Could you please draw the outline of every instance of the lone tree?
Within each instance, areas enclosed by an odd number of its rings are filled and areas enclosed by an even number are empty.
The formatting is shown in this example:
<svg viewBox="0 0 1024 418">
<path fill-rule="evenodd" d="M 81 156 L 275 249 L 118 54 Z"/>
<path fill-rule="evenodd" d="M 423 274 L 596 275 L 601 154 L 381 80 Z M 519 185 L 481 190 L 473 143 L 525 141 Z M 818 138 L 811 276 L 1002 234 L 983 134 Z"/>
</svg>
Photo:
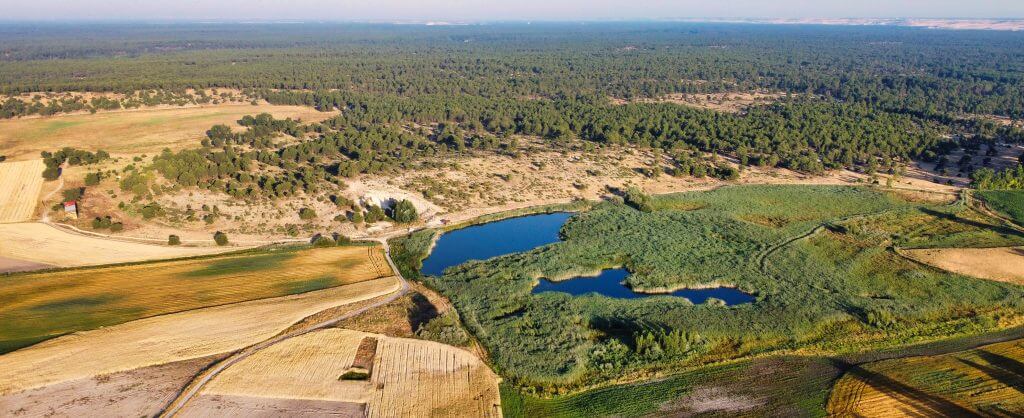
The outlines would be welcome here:
<svg viewBox="0 0 1024 418">
<path fill-rule="evenodd" d="M 406 199 L 403 199 L 396 204 L 392 211 L 392 218 L 399 223 L 409 223 L 417 221 L 419 217 L 416 209 L 412 202 Z"/>
<path fill-rule="evenodd" d="M 168 245 L 180 245 L 181 243 L 180 237 L 172 234 L 173 235 L 169 235 L 168 241 Z"/>
<path fill-rule="evenodd" d="M 220 231 L 217 231 L 214 235 L 214 240 L 218 246 L 224 246 L 228 244 L 228 239 L 227 234 L 224 233 Z"/>
</svg>

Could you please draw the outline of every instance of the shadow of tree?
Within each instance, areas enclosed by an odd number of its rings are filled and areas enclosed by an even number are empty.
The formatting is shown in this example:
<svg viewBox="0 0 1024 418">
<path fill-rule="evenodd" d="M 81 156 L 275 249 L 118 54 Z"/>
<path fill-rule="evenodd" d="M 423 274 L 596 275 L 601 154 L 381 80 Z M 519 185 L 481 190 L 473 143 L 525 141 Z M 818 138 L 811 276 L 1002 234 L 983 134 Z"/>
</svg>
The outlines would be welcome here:
<svg viewBox="0 0 1024 418">
<path fill-rule="evenodd" d="M 876 390 L 902 402 L 905 406 L 901 408 L 909 415 L 922 416 L 982 417 L 982 415 L 961 406 L 955 403 L 912 387 L 890 378 L 884 375 L 867 370 L 859 366 L 843 362 L 839 360 L 833 360 L 840 363 L 836 366 L 845 369 L 851 374 Z"/>
<path fill-rule="evenodd" d="M 1016 390 L 1024 397 L 1024 364 L 1016 360 L 994 353 L 982 350 L 976 352 L 979 357 L 990 365 L 985 365 L 977 363 L 970 360 L 960 359 L 961 362 L 982 372 L 991 378 L 1007 386 Z"/>
<path fill-rule="evenodd" d="M 417 292 L 413 292 L 410 297 L 412 305 L 407 312 L 407 317 L 412 331 L 416 332 L 420 327 L 423 324 L 438 316 L 439 313 L 437 309 L 425 296 Z"/>
<path fill-rule="evenodd" d="M 976 228 L 993 230 L 1002 235 L 1017 236 L 1024 236 L 1021 232 L 1011 228 L 999 225 L 993 225 L 967 219 L 948 213 L 942 212 L 927 208 L 921 208 L 920 210 L 924 213 L 938 218 L 955 222 Z"/>
</svg>

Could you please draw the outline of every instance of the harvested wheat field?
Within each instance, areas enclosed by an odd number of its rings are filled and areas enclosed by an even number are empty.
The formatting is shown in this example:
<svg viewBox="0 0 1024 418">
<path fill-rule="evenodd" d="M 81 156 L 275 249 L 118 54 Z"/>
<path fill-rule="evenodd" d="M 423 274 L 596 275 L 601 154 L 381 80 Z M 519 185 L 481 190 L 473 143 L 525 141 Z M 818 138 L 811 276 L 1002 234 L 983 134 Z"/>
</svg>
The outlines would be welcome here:
<svg viewBox="0 0 1024 418">
<path fill-rule="evenodd" d="M 24 349 L 0 355 L 0 396 L 63 382 L 231 352 L 273 337 L 304 318 L 329 308 L 359 302 L 394 292 L 400 288 L 400 282 L 395 277 L 386 277 L 304 294 L 230 304 L 153 317 L 56 338 Z"/>
<path fill-rule="evenodd" d="M 94 151 L 100 148 L 112 153 L 156 153 L 165 148 L 178 149 L 186 146 L 194 147 L 212 125 L 223 124 L 234 126 L 242 116 L 269 113 L 278 118 L 300 119 L 305 122 L 320 121 L 337 113 L 321 112 L 309 107 L 294 106 L 235 104 L 225 104 L 199 107 L 146 109 L 6 120 L 0 121 L 0 154 L 5 154 L 10 158 L 38 158 L 40 151 L 71 147 Z"/>
<path fill-rule="evenodd" d="M 1001 248 L 955 248 L 910 250 L 904 251 L 908 256 L 920 262 L 939 268 L 964 275 L 998 281 L 1020 284 L 1024 284 L 1024 247 L 1003 247 Z"/>
<path fill-rule="evenodd" d="M 122 266 L 22 274 L 0 279 L 0 344 L 0 348 L 13 348 L 66 333 L 97 328 L 141 318 L 205 307 L 307 292 L 384 277 L 393 275 L 379 247 L 350 246 L 326 248 L 257 250 L 240 254 Z"/>
<path fill-rule="evenodd" d="M 467 351 L 430 341 L 396 338 L 342 329 L 325 329 L 288 340 L 259 352 L 224 371 L 205 388 L 201 397 L 184 411 L 186 416 L 198 416 L 212 412 L 210 408 L 218 397 L 228 397 L 236 401 L 247 398 L 258 399 L 269 406 L 309 399 L 312 408 L 324 401 L 341 405 L 364 404 L 367 417 L 450 416 L 500 416 L 500 401 L 496 377 L 484 363 Z M 357 348 L 366 337 L 376 338 L 378 343 L 369 380 L 340 380 L 341 376 L 355 364 Z M 232 411 L 218 410 L 217 413 L 232 415 Z"/>
<path fill-rule="evenodd" d="M 833 389 L 828 408 L 831 416 L 881 417 L 966 416 L 1019 416 L 1024 410 L 1024 395 L 1020 392 L 1024 384 L 1024 341 L 1016 340 L 986 346 L 973 350 L 936 356 L 916 357 L 875 362 L 851 370 L 838 381 Z"/>
<path fill-rule="evenodd" d="M 0 224 L 0 257 L 37 263 L 60 267 L 74 267 L 124 263 L 200 256 L 239 250 L 239 247 L 188 247 L 138 243 L 93 237 L 69 232 L 41 223 Z"/>
<path fill-rule="evenodd" d="M 32 217 L 36 207 L 43 181 L 42 173 L 45 168 L 43 161 L 38 159 L 24 161 L 0 163 L 0 210 L 0 223 L 21 222 L 28 220 Z"/>
</svg>

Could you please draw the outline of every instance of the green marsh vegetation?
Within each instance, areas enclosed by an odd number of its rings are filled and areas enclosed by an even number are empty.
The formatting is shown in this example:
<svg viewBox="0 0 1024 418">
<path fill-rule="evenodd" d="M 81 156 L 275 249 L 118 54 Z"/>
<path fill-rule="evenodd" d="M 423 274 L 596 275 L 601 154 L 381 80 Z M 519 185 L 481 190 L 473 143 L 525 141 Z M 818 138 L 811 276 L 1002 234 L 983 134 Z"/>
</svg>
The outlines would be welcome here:
<svg viewBox="0 0 1024 418">
<path fill-rule="evenodd" d="M 572 218 L 562 229 L 563 241 L 531 251 L 453 267 L 442 277 L 426 277 L 426 283 L 450 297 L 466 326 L 490 352 L 493 365 L 514 388 L 543 395 L 571 392 L 581 388 L 676 371 L 716 362 L 773 353 L 848 353 L 984 332 L 1020 320 L 1024 287 L 948 274 L 899 257 L 895 249 L 937 246 L 980 245 L 1021 245 L 1024 237 L 960 204 L 940 205 L 910 202 L 881 189 L 819 186 L 738 186 L 651 198 L 652 212 L 642 212 L 621 203 L 605 202 Z M 637 290 L 662 291 L 686 287 L 733 286 L 757 296 L 755 303 L 727 307 L 709 304 L 695 305 L 677 297 L 619 300 L 596 296 L 573 297 L 557 293 L 530 294 L 540 277 L 559 280 L 621 266 L 632 273 L 625 283 Z M 396 252 L 414 265 L 425 254 L 435 232 L 423 231 L 396 242 Z"/>
</svg>

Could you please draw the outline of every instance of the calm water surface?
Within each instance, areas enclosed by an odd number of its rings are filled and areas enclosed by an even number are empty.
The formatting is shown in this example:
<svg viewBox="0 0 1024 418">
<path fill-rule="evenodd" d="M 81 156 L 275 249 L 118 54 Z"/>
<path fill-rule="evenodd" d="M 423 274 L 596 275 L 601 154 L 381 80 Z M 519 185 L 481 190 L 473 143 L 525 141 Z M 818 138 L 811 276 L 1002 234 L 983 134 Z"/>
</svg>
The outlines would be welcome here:
<svg viewBox="0 0 1024 418">
<path fill-rule="evenodd" d="M 439 276 L 449 267 L 458 265 L 470 260 L 484 260 L 498 256 L 527 251 L 537 247 L 559 241 L 558 233 L 561 227 L 573 214 L 565 212 L 542 214 L 507 219 L 460 229 L 443 234 L 439 239 L 431 253 L 423 263 L 422 274 Z"/>
<path fill-rule="evenodd" d="M 660 296 L 668 296 L 683 297 L 695 304 L 702 304 L 712 297 L 723 300 L 728 306 L 746 303 L 754 301 L 754 297 L 737 289 L 724 287 L 703 289 L 683 289 L 671 293 L 659 294 L 636 293 L 622 283 L 629 274 L 625 269 L 609 269 L 603 271 L 596 277 L 579 277 L 557 282 L 552 282 L 542 278 L 539 284 L 533 289 L 533 293 L 550 292 L 562 292 L 576 296 L 594 293 L 613 298 L 630 299 Z"/>
</svg>

